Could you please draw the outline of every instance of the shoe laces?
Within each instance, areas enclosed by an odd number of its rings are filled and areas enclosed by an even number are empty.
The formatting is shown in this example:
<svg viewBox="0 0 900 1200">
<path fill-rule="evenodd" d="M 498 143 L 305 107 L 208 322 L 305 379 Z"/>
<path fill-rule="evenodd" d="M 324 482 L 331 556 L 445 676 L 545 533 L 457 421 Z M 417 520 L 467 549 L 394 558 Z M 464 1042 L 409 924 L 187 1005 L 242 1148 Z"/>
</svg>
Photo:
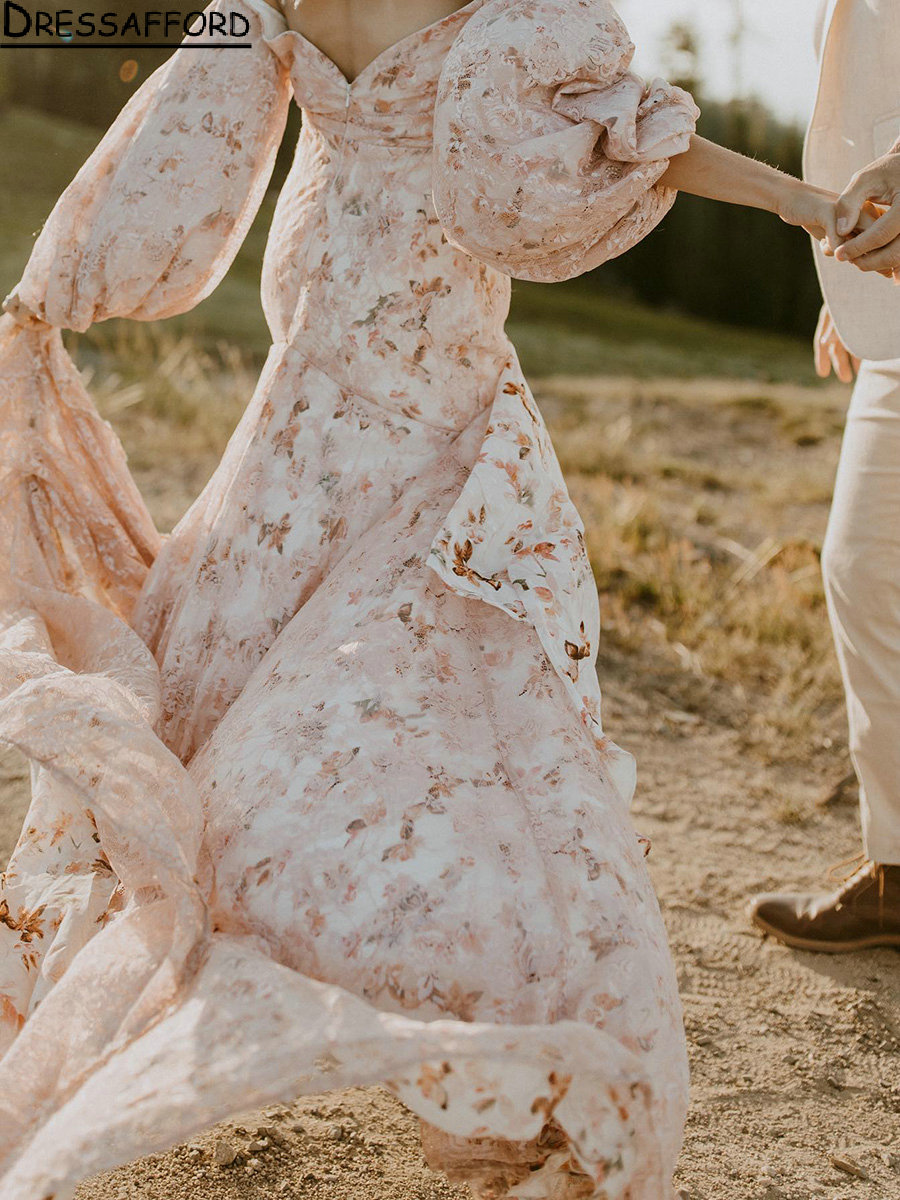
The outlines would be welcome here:
<svg viewBox="0 0 900 1200">
<path fill-rule="evenodd" d="M 864 852 L 860 852 L 853 856 L 829 867 L 827 874 L 829 882 L 837 886 L 841 887 L 847 883 L 870 863 Z"/>
<path fill-rule="evenodd" d="M 828 879 L 842 890 L 858 876 L 864 872 L 870 872 L 878 888 L 878 902 L 879 922 L 883 924 L 884 919 L 885 871 L 882 865 L 871 861 L 863 851 L 852 857 L 835 864 L 828 869 Z"/>
</svg>

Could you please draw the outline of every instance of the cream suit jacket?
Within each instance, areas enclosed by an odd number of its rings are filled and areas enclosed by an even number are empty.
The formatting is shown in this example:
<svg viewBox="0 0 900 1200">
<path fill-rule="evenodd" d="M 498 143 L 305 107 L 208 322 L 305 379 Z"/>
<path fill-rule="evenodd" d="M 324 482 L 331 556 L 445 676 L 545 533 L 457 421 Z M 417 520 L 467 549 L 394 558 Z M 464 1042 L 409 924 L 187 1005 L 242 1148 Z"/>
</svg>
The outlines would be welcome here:
<svg viewBox="0 0 900 1200">
<path fill-rule="evenodd" d="M 900 0 L 825 0 L 819 15 L 820 80 L 817 99 L 806 142 L 804 163 L 806 178 L 812 183 L 842 192 L 853 175 L 900 140 Z M 900 288 L 881 276 L 864 273 L 826 257 L 816 245 L 815 256 L 822 287 L 843 341 L 859 358 L 874 360 L 900 359 Z"/>
</svg>

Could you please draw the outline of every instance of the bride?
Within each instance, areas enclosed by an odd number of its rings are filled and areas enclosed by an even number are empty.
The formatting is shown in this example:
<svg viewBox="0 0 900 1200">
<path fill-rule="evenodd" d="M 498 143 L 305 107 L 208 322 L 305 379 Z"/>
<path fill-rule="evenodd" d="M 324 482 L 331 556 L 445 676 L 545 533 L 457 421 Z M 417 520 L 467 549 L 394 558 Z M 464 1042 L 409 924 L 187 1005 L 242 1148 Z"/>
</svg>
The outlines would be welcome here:
<svg viewBox="0 0 900 1200">
<path fill-rule="evenodd" d="M 209 10 L 246 14 L 253 32 L 239 55 L 197 48 L 176 53 L 134 96 L 48 218 L 0 326 L 2 415 L 0 738 L 33 762 L 33 804 L 3 882 L 0 903 L 0 1190 L 5 1200 L 62 1200 L 88 1174 L 165 1147 L 235 1112 L 299 1094 L 382 1081 L 420 1117 L 428 1160 L 483 1196 L 658 1200 L 669 1195 L 686 1112 L 687 1068 L 679 1004 L 663 927 L 628 811 L 633 762 L 602 732 L 596 670 L 598 605 L 579 517 L 504 328 L 512 277 L 551 282 L 575 276 L 627 251 L 662 219 L 679 189 L 770 210 L 821 237 L 833 235 L 833 197 L 697 138 L 692 98 L 662 81 L 635 77 L 627 33 L 606 0 L 284 0 L 214 0 Z M 303 129 L 269 237 L 261 287 L 273 344 L 254 395 L 214 477 L 168 539 L 158 537 L 111 431 L 97 416 L 59 336 L 114 316 L 154 320 L 190 309 L 226 272 L 265 194 L 292 96 L 303 109 Z"/>
</svg>

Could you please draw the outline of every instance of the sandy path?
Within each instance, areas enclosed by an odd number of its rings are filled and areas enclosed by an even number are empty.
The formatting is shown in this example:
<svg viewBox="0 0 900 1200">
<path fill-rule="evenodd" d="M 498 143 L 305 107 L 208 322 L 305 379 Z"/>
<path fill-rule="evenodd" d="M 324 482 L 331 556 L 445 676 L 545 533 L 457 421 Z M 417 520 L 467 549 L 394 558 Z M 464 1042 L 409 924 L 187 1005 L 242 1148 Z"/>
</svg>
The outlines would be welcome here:
<svg viewBox="0 0 900 1200">
<path fill-rule="evenodd" d="M 676 956 L 692 1060 L 693 1100 L 679 1180 L 693 1200 L 802 1200 L 814 1196 L 882 1200 L 900 1195 L 900 958 L 893 950 L 837 958 L 791 951 L 759 938 L 744 916 L 745 901 L 752 892 L 786 885 L 818 887 L 830 865 L 855 852 L 858 842 L 856 809 L 847 803 L 816 810 L 814 818 L 789 826 L 776 818 L 786 795 L 811 805 L 827 795 L 835 779 L 802 769 L 760 767 L 741 752 L 738 731 L 701 720 L 695 723 L 665 703 L 665 692 L 639 695 L 625 684 L 626 663 L 607 676 L 607 721 L 641 763 L 641 786 L 636 807 L 637 824 L 653 838 L 652 869 Z M 861 1169 L 867 1180 L 833 1166 L 831 1155 Z"/>
</svg>

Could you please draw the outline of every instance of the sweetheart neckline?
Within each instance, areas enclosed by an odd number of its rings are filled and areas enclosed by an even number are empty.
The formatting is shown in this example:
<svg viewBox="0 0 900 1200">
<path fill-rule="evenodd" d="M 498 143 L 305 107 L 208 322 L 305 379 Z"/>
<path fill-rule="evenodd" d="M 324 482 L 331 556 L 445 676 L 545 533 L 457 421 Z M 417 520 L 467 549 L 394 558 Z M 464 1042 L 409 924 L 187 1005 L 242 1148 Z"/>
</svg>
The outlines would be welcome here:
<svg viewBox="0 0 900 1200">
<path fill-rule="evenodd" d="M 314 42 L 299 31 L 289 27 L 274 38 L 265 39 L 271 43 L 283 37 L 292 37 L 316 56 L 337 78 L 349 96 L 365 76 L 377 68 L 386 57 L 394 55 L 407 44 L 434 32 L 470 10 L 474 12 L 485 4 L 487 0 L 469 0 L 469 2 L 443 17 L 404 36 L 382 50 L 351 79 L 345 73 L 332 58 L 328 55 Z"/>
</svg>

